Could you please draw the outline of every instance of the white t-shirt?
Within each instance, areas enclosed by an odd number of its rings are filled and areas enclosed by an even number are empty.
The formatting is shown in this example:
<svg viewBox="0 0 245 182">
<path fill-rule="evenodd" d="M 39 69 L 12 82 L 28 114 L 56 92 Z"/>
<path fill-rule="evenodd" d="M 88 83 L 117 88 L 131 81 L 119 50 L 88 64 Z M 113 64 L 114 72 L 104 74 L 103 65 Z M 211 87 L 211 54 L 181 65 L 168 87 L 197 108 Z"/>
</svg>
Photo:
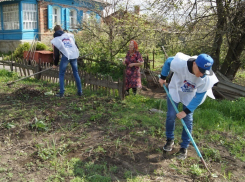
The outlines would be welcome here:
<svg viewBox="0 0 245 182">
<path fill-rule="evenodd" d="M 51 43 L 61 52 L 69 59 L 67 60 L 73 59 L 77 59 L 79 56 L 79 51 L 75 43 L 74 35 L 69 33 L 64 33 L 62 35 L 51 40 Z"/>
<path fill-rule="evenodd" d="M 204 101 L 207 95 L 211 97 L 212 98 L 214 98 L 212 91 L 212 88 L 214 84 L 218 82 L 218 80 L 215 74 L 211 76 L 205 76 L 204 78 L 198 77 L 197 77 L 193 74 L 189 72 L 187 64 L 188 59 L 193 58 L 197 58 L 197 56 L 195 56 L 191 57 L 182 53 L 177 53 L 170 65 L 170 70 L 174 73 L 172 77 L 171 81 L 169 85 L 169 92 L 174 102 L 178 103 L 180 102 L 187 106 L 196 94 L 197 93 L 202 93 L 207 91 L 207 92 L 204 98 L 200 104 Z"/>
</svg>

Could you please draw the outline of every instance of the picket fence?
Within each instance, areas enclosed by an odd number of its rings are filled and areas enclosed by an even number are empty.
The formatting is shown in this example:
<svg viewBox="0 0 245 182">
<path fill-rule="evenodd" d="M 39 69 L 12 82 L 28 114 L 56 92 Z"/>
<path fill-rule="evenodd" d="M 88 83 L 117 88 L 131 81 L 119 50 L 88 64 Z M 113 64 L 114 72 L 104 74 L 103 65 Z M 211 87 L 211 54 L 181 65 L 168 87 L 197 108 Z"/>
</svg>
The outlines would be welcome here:
<svg viewBox="0 0 245 182">
<path fill-rule="evenodd" d="M 82 70 L 79 70 L 79 74 L 82 82 L 83 88 L 89 89 L 91 91 L 98 92 L 102 92 L 110 96 L 117 97 L 117 96 L 121 99 L 125 99 L 125 82 L 124 78 L 123 80 L 118 79 L 118 81 L 114 82 L 111 76 L 105 76 L 98 74 L 91 74 L 86 72 Z M 50 63 L 41 63 L 40 59 L 38 64 L 36 61 L 30 61 L 18 59 L 14 61 L 12 60 L 6 61 L 0 60 L 0 64 L 5 68 L 5 66 L 9 66 L 10 67 L 10 71 L 14 71 L 18 73 L 21 77 L 28 76 L 49 68 L 52 66 Z M 51 69 L 40 73 L 33 76 L 37 79 L 47 81 L 51 83 L 58 83 L 59 81 L 59 68 L 55 69 Z M 75 81 L 71 67 L 67 67 L 67 69 L 65 75 L 65 84 L 68 85 L 75 85 Z M 122 77 L 125 78 L 125 76 Z"/>
</svg>

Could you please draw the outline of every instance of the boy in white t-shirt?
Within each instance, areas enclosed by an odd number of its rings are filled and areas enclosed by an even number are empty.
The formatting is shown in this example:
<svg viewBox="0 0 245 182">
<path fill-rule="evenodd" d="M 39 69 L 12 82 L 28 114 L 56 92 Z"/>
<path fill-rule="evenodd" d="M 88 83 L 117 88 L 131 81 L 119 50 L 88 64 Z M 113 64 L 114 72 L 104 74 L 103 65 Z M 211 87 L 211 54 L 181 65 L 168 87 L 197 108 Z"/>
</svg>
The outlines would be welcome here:
<svg viewBox="0 0 245 182">
<path fill-rule="evenodd" d="M 159 79 L 159 83 L 162 85 L 166 83 L 166 78 L 170 71 L 172 71 L 172 75 L 168 84 L 169 92 L 177 108 L 179 103 L 183 103 L 183 110 L 177 114 L 168 97 L 167 100 L 167 107 L 168 107 L 166 123 L 166 133 L 167 141 L 163 149 L 166 151 L 171 151 L 174 144 L 174 137 L 175 121 L 176 117 L 183 119 L 190 133 L 192 132 L 193 116 L 193 112 L 198 106 L 204 102 L 206 96 L 210 96 L 211 98 L 215 99 L 212 92 L 212 86 L 219 81 L 211 69 L 214 61 L 209 55 L 205 54 L 200 54 L 199 56 L 195 56 L 191 57 L 182 53 L 178 53 L 173 57 L 169 57 L 166 61 L 163 67 L 161 72 L 161 76 Z M 181 147 L 178 153 L 177 157 L 180 159 L 185 159 L 187 156 L 187 148 L 190 142 L 190 139 L 183 127 L 182 136 L 182 140 Z"/>
</svg>

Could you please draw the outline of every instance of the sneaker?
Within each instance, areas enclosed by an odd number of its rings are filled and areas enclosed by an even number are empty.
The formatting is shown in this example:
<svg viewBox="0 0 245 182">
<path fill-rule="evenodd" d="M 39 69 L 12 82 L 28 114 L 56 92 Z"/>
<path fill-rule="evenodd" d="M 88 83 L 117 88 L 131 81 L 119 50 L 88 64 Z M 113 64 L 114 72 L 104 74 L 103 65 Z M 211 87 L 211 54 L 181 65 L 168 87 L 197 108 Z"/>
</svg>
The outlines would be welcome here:
<svg viewBox="0 0 245 182">
<path fill-rule="evenodd" d="M 180 148 L 179 152 L 177 154 L 177 158 L 181 160 L 182 160 L 186 159 L 187 155 L 187 149 L 185 148 Z"/>
<path fill-rule="evenodd" d="M 79 96 L 82 96 L 84 94 L 81 92 L 76 94 Z"/>
<path fill-rule="evenodd" d="M 174 140 L 172 139 L 167 139 L 167 142 L 163 148 L 163 150 L 168 151 L 172 151 L 172 147 L 174 144 Z"/>
<path fill-rule="evenodd" d="M 59 98 L 64 97 L 64 94 L 58 93 L 57 92 L 56 97 L 61 97 Z"/>
</svg>

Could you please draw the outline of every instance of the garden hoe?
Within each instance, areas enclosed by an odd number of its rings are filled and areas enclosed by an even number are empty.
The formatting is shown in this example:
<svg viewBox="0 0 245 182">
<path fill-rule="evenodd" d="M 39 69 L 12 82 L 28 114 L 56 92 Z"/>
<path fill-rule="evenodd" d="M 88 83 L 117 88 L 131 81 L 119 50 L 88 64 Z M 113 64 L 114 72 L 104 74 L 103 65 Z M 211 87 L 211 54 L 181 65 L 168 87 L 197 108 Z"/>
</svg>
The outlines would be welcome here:
<svg viewBox="0 0 245 182">
<path fill-rule="evenodd" d="M 37 72 L 33 74 L 20 79 L 16 80 L 12 82 L 6 84 L 10 87 L 12 84 L 13 84 L 17 82 L 27 78 L 35 75 L 49 70 L 53 68 L 54 67 L 50 67 L 50 68 L 43 70 L 39 72 Z"/>
<path fill-rule="evenodd" d="M 191 135 L 191 134 L 188 129 L 183 119 L 181 119 L 182 124 L 191 141 L 197 153 L 205 167 L 212 177 L 219 177 L 215 174 L 212 174 L 210 170 L 208 169 L 207 165 L 204 160 L 194 140 Z M 172 105 L 174 108 L 176 112 L 176 113 L 180 113 L 179 112 L 170 95 L 165 85 L 163 85 L 163 87 L 168 97 L 172 104 Z"/>
</svg>

